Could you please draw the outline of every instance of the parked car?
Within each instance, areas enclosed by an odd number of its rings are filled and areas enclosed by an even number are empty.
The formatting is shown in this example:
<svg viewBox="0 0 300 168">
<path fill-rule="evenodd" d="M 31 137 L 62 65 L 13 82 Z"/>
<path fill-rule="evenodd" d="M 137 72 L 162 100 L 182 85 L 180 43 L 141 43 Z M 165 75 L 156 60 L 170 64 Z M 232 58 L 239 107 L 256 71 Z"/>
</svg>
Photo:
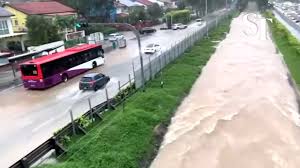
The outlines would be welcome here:
<svg viewBox="0 0 300 168">
<path fill-rule="evenodd" d="M 196 22 L 201 22 L 205 21 L 201 18 L 198 18 L 197 20 L 196 18 Z"/>
<path fill-rule="evenodd" d="M 103 74 L 99 73 L 89 73 L 91 74 L 87 74 L 82 77 L 79 83 L 79 89 L 82 90 L 92 90 L 96 91 L 106 85 L 110 80 L 111 79 L 107 76 Z"/>
<path fill-rule="evenodd" d="M 122 39 L 124 39 L 124 35 L 120 33 L 113 33 L 109 35 L 108 40 L 110 41 L 114 41 Z"/>
<path fill-rule="evenodd" d="M 139 30 L 140 34 L 144 34 L 147 33 L 145 34 L 152 33 L 156 32 L 156 29 L 151 27 L 145 27 Z"/>
<path fill-rule="evenodd" d="M 146 46 L 143 50 L 144 53 L 147 54 L 155 54 L 153 53 L 157 52 L 161 50 L 161 46 L 158 44 L 150 44 Z"/>
<path fill-rule="evenodd" d="M 185 24 L 177 23 L 179 24 L 174 24 L 172 27 L 173 30 L 183 29 L 187 28 L 187 25 L 183 25 Z"/>
</svg>

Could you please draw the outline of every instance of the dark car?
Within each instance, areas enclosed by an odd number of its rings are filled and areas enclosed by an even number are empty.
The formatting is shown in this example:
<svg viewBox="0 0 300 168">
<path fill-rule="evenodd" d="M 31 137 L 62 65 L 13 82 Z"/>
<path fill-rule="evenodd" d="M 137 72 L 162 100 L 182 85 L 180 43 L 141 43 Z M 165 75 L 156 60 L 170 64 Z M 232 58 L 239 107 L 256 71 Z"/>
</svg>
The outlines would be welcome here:
<svg viewBox="0 0 300 168">
<path fill-rule="evenodd" d="M 105 85 L 110 81 L 110 79 L 109 77 L 99 73 L 89 73 L 91 74 L 87 74 L 82 77 L 79 83 L 79 89 L 82 90 L 92 90 L 96 91 L 101 88 Z"/>
<path fill-rule="evenodd" d="M 151 33 L 157 32 L 156 31 L 156 29 L 149 27 L 146 27 L 142 28 L 140 31 L 139 29 L 140 34 L 143 34 L 148 33 L 146 34 Z"/>
</svg>

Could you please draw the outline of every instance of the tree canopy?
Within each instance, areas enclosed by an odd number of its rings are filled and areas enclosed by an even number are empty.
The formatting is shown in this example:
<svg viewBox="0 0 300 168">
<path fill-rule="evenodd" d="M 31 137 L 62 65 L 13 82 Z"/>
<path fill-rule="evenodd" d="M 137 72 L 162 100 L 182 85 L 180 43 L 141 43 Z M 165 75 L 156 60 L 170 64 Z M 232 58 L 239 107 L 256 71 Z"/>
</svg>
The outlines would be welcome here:
<svg viewBox="0 0 300 168">
<path fill-rule="evenodd" d="M 156 3 L 152 3 L 154 4 L 152 5 L 147 8 L 147 12 L 149 16 L 152 20 L 158 19 L 158 18 L 162 17 L 163 13 L 163 9 Z"/>
<path fill-rule="evenodd" d="M 30 16 L 27 18 L 26 27 L 28 28 L 28 32 L 29 40 L 30 45 L 39 45 L 56 41 L 60 40 L 60 38 L 58 32 L 58 26 L 53 23 L 52 19 L 47 18 L 40 16 L 36 16 L 32 15 L 34 16 Z"/>
<path fill-rule="evenodd" d="M 111 13 L 116 10 L 114 6 L 114 0 L 63 0 L 63 3 L 68 4 L 66 5 L 70 6 L 75 9 L 81 14 L 82 14 L 87 17 L 101 19 L 101 21 L 110 21 L 111 17 Z"/>
</svg>

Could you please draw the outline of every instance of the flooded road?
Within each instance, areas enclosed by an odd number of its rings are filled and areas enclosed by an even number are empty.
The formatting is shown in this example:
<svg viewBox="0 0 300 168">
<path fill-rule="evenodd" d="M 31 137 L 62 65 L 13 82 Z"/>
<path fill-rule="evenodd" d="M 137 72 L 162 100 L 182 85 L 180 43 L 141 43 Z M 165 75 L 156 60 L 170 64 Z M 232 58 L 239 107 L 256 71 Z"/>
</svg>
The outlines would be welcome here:
<svg viewBox="0 0 300 168">
<path fill-rule="evenodd" d="M 230 32 L 225 40 L 220 43 L 216 52 L 211 58 L 193 87 L 190 93 L 181 104 L 172 120 L 171 124 L 158 154 L 150 168 L 193 168 L 197 167 L 212 168 L 300 168 L 300 138 L 299 117 L 295 95 L 288 81 L 287 71 L 280 58 L 276 53 L 274 45 L 268 36 L 265 21 L 254 14 L 244 13 L 233 20 Z"/>
</svg>

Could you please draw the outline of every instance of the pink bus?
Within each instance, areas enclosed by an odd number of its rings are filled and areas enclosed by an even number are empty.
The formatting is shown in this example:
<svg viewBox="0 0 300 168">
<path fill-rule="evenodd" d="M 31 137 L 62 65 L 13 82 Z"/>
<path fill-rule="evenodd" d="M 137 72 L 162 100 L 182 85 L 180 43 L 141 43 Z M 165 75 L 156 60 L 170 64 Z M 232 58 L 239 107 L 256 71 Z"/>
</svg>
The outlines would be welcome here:
<svg viewBox="0 0 300 168">
<path fill-rule="evenodd" d="M 61 82 L 67 82 L 68 79 L 98 66 L 104 64 L 104 52 L 101 45 L 89 44 L 83 44 L 64 50 L 64 51 L 45 56 L 25 62 L 20 64 L 20 68 L 22 75 L 23 84 L 25 88 L 34 89 L 43 89 L 48 88 L 57 84 Z"/>
</svg>

